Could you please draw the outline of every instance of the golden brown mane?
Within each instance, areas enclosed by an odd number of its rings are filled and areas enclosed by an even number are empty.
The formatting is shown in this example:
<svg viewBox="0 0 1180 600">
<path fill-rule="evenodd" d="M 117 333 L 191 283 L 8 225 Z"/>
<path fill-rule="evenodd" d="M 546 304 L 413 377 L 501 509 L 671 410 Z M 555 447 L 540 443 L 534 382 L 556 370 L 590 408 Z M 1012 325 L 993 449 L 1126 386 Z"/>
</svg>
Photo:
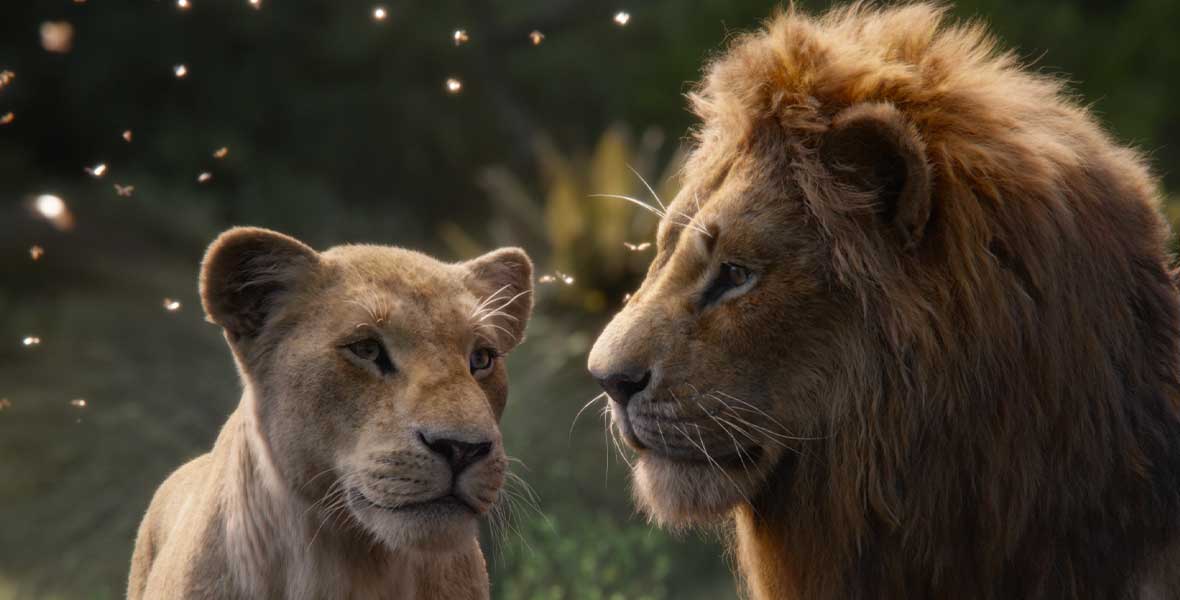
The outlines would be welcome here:
<svg viewBox="0 0 1180 600">
<path fill-rule="evenodd" d="M 848 405 L 829 440 L 809 447 L 746 508 L 739 508 L 740 563 L 762 598 L 918 598 L 1139 597 L 1153 589 L 1176 598 L 1176 568 L 1155 564 L 1176 539 L 1180 505 L 1180 308 L 1167 271 L 1167 226 L 1158 214 L 1159 192 L 1140 155 L 1113 141 L 1056 79 L 1025 70 L 1011 52 L 1001 52 L 981 26 L 949 23 L 943 7 L 917 3 L 883 10 L 858 4 L 814 18 L 791 8 L 757 32 L 739 38 L 710 67 L 690 102 L 702 121 L 685 186 L 705 188 L 739 155 L 772 151 L 781 156 L 785 187 L 799 190 L 829 249 L 835 279 L 852 292 L 873 325 L 832 390 L 832 406 Z M 931 213 L 915 220 L 922 241 L 901 252 L 876 230 L 860 226 L 874 209 L 837 186 L 817 158 L 819 141 L 837 113 L 862 102 L 895 106 L 922 139 L 931 175 Z"/>
</svg>

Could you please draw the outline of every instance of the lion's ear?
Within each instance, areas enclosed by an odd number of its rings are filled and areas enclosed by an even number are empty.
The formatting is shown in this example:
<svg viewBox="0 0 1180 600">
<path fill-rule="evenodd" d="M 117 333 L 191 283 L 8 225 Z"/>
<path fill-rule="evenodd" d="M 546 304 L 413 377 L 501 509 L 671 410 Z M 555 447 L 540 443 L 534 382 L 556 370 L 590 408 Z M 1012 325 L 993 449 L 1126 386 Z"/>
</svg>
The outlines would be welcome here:
<svg viewBox="0 0 1180 600">
<path fill-rule="evenodd" d="M 207 319 L 223 327 L 232 341 L 255 338 L 272 314 L 296 288 L 319 265 L 319 256 L 314 250 L 296 239 L 270 230 L 248 227 L 235 227 L 221 234 L 209 247 L 202 262 L 200 281 L 200 292 Z"/>
<path fill-rule="evenodd" d="M 820 146 L 820 155 L 825 165 L 836 179 L 859 191 L 877 194 L 883 218 L 897 228 L 906 247 L 911 249 L 920 242 L 931 213 L 931 171 L 926 159 L 925 146 L 918 132 L 893 105 L 882 103 L 866 103 L 853 106 L 836 115 Z"/>
<path fill-rule="evenodd" d="M 502 248 L 461 264 L 468 272 L 468 284 L 481 302 L 481 314 L 477 316 L 511 338 L 505 341 L 513 346 L 523 340 L 525 328 L 530 317 L 533 305 L 533 265 L 527 254 L 520 248 Z"/>
</svg>

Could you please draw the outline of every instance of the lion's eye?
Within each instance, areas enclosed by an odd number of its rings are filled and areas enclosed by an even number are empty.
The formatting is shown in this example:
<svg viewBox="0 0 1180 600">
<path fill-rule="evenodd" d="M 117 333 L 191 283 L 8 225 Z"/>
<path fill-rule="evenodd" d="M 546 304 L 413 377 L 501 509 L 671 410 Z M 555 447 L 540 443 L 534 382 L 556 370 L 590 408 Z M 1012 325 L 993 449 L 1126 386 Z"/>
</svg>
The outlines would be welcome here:
<svg viewBox="0 0 1180 600">
<path fill-rule="evenodd" d="M 389 357 L 382 344 L 376 339 L 369 338 L 346 345 L 347 350 L 357 358 L 366 362 L 372 362 L 379 369 L 382 374 L 387 374 L 393 372 L 393 366 Z"/>
<path fill-rule="evenodd" d="M 720 276 L 725 279 L 727 284 L 731 287 L 739 287 L 746 284 L 749 280 L 750 274 L 749 270 L 741 266 L 728 263 L 722 263 Z"/>
<path fill-rule="evenodd" d="M 478 348 L 469 355 L 469 367 L 471 372 L 478 376 L 485 374 L 494 364 L 497 355 L 496 351 L 490 348 Z"/>
<path fill-rule="evenodd" d="M 754 274 L 746 267 L 732 263 L 721 263 L 716 277 L 704 294 L 701 301 L 702 307 L 715 303 L 729 292 L 749 287 L 754 278 Z"/>
</svg>

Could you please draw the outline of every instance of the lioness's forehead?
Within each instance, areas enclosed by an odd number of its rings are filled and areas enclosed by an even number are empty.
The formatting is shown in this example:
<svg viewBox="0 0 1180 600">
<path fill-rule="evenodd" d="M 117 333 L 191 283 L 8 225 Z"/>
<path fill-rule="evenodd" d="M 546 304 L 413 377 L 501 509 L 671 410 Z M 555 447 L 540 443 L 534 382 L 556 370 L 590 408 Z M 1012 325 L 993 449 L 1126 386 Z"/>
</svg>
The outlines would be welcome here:
<svg viewBox="0 0 1180 600">
<path fill-rule="evenodd" d="M 457 266 L 441 262 L 422 253 L 394 247 L 367 245 L 348 245 L 333 248 L 323 253 L 322 257 L 331 267 L 331 279 L 324 292 L 337 296 L 354 312 L 370 321 L 381 323 L 409 321 L 439 327 L 448 324 L 463 325 L 474 304 L 475 298 L 465 285 L 462 270 Z"/>
</svg>

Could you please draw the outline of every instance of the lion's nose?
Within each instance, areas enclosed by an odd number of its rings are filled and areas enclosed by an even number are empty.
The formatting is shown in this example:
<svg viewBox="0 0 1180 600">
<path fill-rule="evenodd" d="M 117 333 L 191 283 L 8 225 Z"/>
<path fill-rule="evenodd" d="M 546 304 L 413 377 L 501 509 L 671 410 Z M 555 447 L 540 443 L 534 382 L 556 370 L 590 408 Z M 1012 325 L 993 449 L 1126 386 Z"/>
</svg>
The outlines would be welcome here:
<svg viewBox="0 0 1180 600">
<path fill-rule="evenodd" d="M 625 373 L 615 373 L 595 378 L 611 399 L 625 407 L 630 399 L 648 386 L 651 378 L 651 370 L 646 370 L 640 375 Z"/>
<path fill-rule="evenodd" d="M 468 442 L 442 437 L 432 438 L 429 434 L 419 433 L 420 439 L 430 450 L 440 455 L 446 459 L 454 475 L 458 475 L 467 468 L 489 455 L 493 445 L 491 441 L 475 442 Z"/>
</svg>

